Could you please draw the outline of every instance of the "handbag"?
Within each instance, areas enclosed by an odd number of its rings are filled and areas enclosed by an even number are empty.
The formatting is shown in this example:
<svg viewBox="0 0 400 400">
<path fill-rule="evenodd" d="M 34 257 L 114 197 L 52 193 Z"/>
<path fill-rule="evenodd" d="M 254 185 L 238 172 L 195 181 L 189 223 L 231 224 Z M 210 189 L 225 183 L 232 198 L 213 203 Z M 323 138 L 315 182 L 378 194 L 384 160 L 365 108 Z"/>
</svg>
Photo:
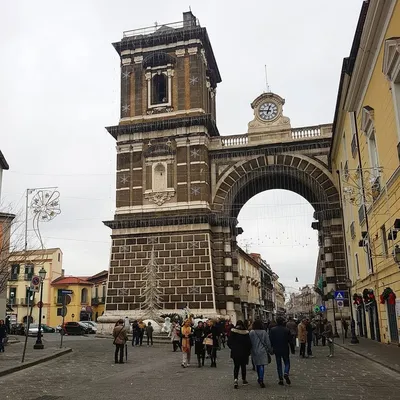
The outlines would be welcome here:
<svg viewBox="0 0 400 400">
<path fill-rule="evenodd" d="M 117 337 L 114 338 L 113 345 L 116 345 L 116 341 L 119 337 L 120 339 L 120 336 L 124 328 L 122 328 L 117 336 Z"/>
<path fill-rule="evenodd" d="M 213 346 L 213 339 L 211 338 L 205 338 L 203 342 L 203 345 L 209 346 Z"/>
</svg>

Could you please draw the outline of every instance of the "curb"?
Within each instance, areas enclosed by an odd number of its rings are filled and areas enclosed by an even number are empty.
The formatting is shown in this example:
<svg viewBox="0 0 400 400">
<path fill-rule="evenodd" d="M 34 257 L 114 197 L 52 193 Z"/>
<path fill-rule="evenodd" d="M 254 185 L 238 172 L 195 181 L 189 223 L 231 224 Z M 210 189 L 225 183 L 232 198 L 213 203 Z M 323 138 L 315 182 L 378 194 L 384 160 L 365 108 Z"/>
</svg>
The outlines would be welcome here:
<svg viewBox="0 0 400 400">
<path fill-rule="evenodd" d="M 72 352 L 72 348 L 67 348 L 65 349 L 60 351 L 54 354 L 30 361 L 5 370 L 0 370 L 0 377 L 29 368 L 30 367 L 43 363 L 59 357 L 68 353 Z"/>
<path fill-rule="evenodd" d="M 369 360 L 386 368 L 391 370 L 392 371 L 397 373 L 400 374 L 400 372 L 398 369 L 394 368 L 389 365 L 383 363 L 369 356 L 358 352 L 350 348 L 344 346 L 340 344 L 335 343 L 335 345 L 341 348 L 351 352 L 364 358 Z"/>
</svg>

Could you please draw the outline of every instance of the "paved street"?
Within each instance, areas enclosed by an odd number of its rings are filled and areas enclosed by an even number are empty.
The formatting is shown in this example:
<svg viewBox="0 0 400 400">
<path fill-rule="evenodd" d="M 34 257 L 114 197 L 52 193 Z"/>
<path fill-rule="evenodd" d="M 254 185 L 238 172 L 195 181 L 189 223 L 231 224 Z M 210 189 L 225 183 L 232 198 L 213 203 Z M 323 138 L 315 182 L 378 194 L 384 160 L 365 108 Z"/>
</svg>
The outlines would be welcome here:
<svg viewBox="0 0 400 400">
<path fill-rule="evenodd" d="M 271 364 L 266 370 L 266 389 L 260 389 L 256 383 L 256 375 L 251 370 L 248 375 L 250 383 L 249 387 L 241 387 L 236 392 L 232 387 L 232 366 L 227 348 L 219 352 L 218 369 L 212 369 L 208 366 L 201 369 L 194 367 L 183 369 L 180 365 L 180 353 L 172 353 L 170 346 L 158 345 L 151 348 L 143 347 L 135 348 L 129 347 L 128 363 L 124 365 L 113 365 L 113 347 L 111 339 L 87 338 L 71 338 L 67 338 L 68 346 L 74 349 L 73 353 L 52 361 L 0 378 L 1 399 L 63 400 L 79 398 L 112 399 L 125 399 L 139 395 L 144 400 L 171 397 L 175 400 L 186 400 L 189 392 L 192 399 L 204 399 L 205 392 L 220 400 L 249 398 L 258 399 L 328 399 L 399 399 L 400 374 L 388 370 L 348 351 L 337 347 L 335 359 L 326 359 L 327 348 L 315 348 L 316 358 L 303 360 L 293 357 L 291 375 L 293 383 L 291 387 L 281 387 L 277 385 L 275 366 Z M 50 340 L 55 340 L 57 336 L 52 336 Z"/>
</svg>

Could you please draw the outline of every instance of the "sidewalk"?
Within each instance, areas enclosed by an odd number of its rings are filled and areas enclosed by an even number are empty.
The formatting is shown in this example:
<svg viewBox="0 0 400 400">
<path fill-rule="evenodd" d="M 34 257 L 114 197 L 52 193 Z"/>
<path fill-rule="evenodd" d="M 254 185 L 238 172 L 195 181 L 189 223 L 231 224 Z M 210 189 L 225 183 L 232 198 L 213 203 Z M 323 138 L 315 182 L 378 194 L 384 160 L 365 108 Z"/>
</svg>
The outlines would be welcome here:
<svg viewBox="0 0 400 400">
<path fill-rule="evenodd" d="M 342 342 L 342 338 L 335 339 L 335 345 L 346 349 L 354 353 L 364 357 L 374 362 L 384 366 L 396 372 L 400 373 L 400 347 L 392 344 L 386 344 L 364 338 L 359 338 L 359 344 L 351 344 L 350 339 L 345 339 L 345 343 Z"/>
<path fill-rule="evenodd" d="M 0 354 L 0 376 L 2 376 L 33 366 L 58 357 L 68 353 L 73 350 L 65 347 L 61 349 L 54 343 L 44 343 L 46 347 L 42 350 L 34 350 L 33 346 L 35 342 L 35 338 L 29 338 L 26 350 L 25 359 L 24 363 L 21 363 L 24 344 L 24 336 L 20 342 L 9 344 L 5 347 L 5 352 Z"/>
</svg>

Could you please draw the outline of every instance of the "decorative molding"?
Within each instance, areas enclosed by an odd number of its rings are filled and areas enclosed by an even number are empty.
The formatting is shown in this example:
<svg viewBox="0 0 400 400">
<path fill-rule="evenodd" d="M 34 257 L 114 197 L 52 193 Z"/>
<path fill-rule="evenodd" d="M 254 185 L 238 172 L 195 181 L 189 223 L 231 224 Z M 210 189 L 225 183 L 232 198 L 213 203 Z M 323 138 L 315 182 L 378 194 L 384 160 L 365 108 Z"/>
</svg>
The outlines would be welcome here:
<svg viewBox="0 0 400 400">
<path fill-rule="evenodd" d="M 143 57 L 142 55 L 140 56 L 135 56 L 134 59 L 134 63 L 137 64 L 141 64 L 143 61 Z"/>
<path fill-rule="evenodd" d="M 188 54 L 190 55 L 194 55 L 198 53 L 198 47 L 190 47 L 192 48 L 188 48 Z"/>
<path fill-rule="evenodd" d="M 123 66 L 130 65 L 132 60 L 131 58 L 122 58 L 122 60 L 121 61 Z"/>
<path fill-rule="evenodd" d="M 177 49 L 175 52 L 175 54 L 177 57 L 181 57 L 185 56 L 186 50 L 185 48 L 181 49 Z"/>
<path fill-rule="evenodd" d="M 364 134 L 368 135 L 371 129 L 374 125 L 374 110 L 372 107 L 368 106 L 364 106 L 362 109 L 362 113 L 361 130 L 362 130 Z"/>
<path fill-rule="evenodd" d="M 208 66 L 208 62 L 206 57 L 205 50 L 203 47 L 200 51 L 201 57 L 205 65 Z"/>
<path fill-rule="evenodd" d="M 386 40 L 384 46 L 383 71 L 384 75 L 392 82 L 399 80 L 400 68 L 400 36 L 395 38 L 391 38 Z"/>
<path fill-rule="evenodd" d="M 162 107 L 164 106 L 157 106 L 159 107 L 155 107 L 147 111 L 147 115 L 150 115 L 164 113 L 169 113 L 174 111 L 174 108 L 170 106 Z"/>
<path fill-rule="evenodd" d="M 149 193 L 145 193 L 144 197 L 151 202 L 155 203 L 159 206 L 163 205 L 166 201 L 170 200 L 171 198 L 175 196 L 175 189 L 174 191 L 156 192 Z"/>
</svg>

